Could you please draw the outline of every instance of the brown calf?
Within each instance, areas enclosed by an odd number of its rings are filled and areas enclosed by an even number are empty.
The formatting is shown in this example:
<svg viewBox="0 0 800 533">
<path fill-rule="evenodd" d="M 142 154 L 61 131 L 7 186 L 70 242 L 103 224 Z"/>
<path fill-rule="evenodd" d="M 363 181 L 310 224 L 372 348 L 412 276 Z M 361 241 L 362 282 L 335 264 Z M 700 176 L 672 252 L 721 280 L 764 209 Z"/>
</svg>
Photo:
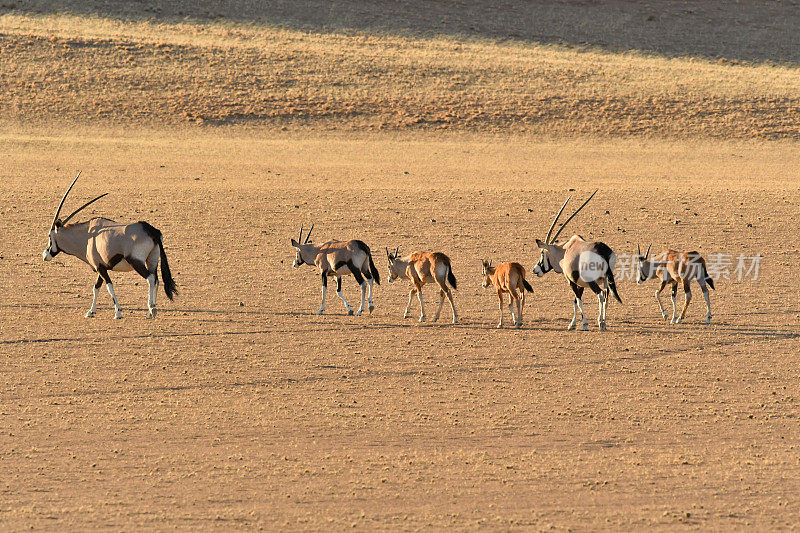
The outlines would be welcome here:
<svg viewBox="0 0 800 533">
<path fill-rule="evenodd" d="M 488 288 L 491 284 L 495 288 L 499 299 L 500 321 L 497 327 L 502 328 L 504 324 L 503 317 L 504 293 L 508 293 L 510 297 L 508 306 L 515 324 L 515 328 L 520 328 L 522 324 L 522 315 L 525 302 L 525 291 L 533 292 L 531 285 L 525 280 L 525 268 L 517 262 L 507 262 L 493 267 L 490 261 L 483 260 L 483 287 Z M 514 310 L 516 304 L 516 317 Z"/>
</svg>

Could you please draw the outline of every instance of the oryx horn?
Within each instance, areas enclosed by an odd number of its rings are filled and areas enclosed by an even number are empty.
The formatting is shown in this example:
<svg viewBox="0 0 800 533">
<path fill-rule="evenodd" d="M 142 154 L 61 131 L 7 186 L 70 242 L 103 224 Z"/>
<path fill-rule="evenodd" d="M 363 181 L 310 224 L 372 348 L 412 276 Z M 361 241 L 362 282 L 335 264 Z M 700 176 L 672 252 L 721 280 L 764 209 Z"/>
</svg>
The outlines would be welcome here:
<svg viewBox="0 0 800 533">
<path fill-rule="evenodd" d="M 395 259 L 399 257 L 399 246 L 397 246 L 394 255 Z"/>
<path fill-rule="evenodd" d="M 67 190 L 64 194 L 59 205 L 51 225 L 51 229 L 55 228 L 56 223 L 61 210 L 67 197 L 67 196 L 77 181 L 81 174 L 80 170 Z"/>
<path fill-rule="evenodd" d="M 561 226 L 553 238 L 553 242 L 557 239 L 561 232 L 566 226 L 588 203 L 598 191 L 600 189 L 596 189 L 588 199 L 568 218 Z"/>
<path fill-rule="evenodd" d="M 637 242 L 637 253 L 640 257 L 641 255 L 641 251 L 640 246 Z"/>
<path fill-rule="evenodd" d="M 84 205 L 77 209 L 62 221 L 62 225 L 66 225 L 67 222 L 79 212 L 91 204 L 100 199 L 109 193 L 105 193 L 103 194 L 84 204 Z"/>
<path fill-rule="evenodd" d="M 649 257 L 649 253 L 652 246 L 652 242 L 648 247 L 647 251 L 645 255 L 645 258 Z"/>
<path fill-rule="evenodd" d="M 314 227 L 314 223 L 313 222 L 311 228 L 308 232 L 305 239 L 304 244 L 308 243 L 312 230 L 313 232 Z M 302 235 L 301 233 L 301 237 L 302 239 Z"/>
<path fill-rule="evenodd" d="M 546 244 L 550 244 L 550 237 L 559 217 L 562 213 L 567 204 L 571 197 L 571 194 L 566 200 L 558 212 L 551 225 L 546 236 L 545 241 Z"/>
</svg>

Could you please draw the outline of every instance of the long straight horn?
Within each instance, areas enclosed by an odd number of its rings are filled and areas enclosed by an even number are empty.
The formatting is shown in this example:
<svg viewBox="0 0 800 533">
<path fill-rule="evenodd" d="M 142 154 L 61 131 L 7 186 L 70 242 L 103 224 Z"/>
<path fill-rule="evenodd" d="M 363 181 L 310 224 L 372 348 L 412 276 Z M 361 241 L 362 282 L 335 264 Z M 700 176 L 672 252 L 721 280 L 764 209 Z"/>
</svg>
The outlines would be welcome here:
<svg viewBox="0 0 800 533">
<path fill-rule="evenodd" d="M 55 228 L 55 225 L 58 219 L 60 212 L 69 193 L 77 181 L 81 174 L 81 171 L 79 171 L 75 178 L 65 193 L 62 198 L 51 225 L 51 229 Z"/>
<path fill-rule="evenodd" d="M 583 209 L 594 196 L 598 191 L 599 189 L 594 191 L 594 192 L 575 212 L 563 223 L 553 238 L 554 242 L 558 237 L 562 231 L 571 220 Z"/>
<path fill-rule="evenodd" d="M 77 209 L 62 221 L 63 226 L 64 225 L 79 212 L 93 203 L 98 200 L 107 195 L 108 193 L 103 194 L 84 204 L 84 205 Z"/>
<path fill-rule="evenodd" d="M 399 257 L 399 247 L 400 246 L 396 247 L 395 254 L 394 252 L 394 257 L 397 258 Z"/>
<path fill-rule="evenodd" d="M 639 244 L 637 242 L 637 253 L 640 257 L 641 255 L 641 249 Z"/>
<path fill-rule="evenodd" d="M 647 251 L 645 255 L 645 258 L 649 257 L 651 246 L 652 248 L 652 242 L 648 247 Z"/>
<path fill-rule="evenodd" d="M 308 233 L 307 233 L 304 244 L 309 242 L 310 235 L 314 228 L 314 224 L 312 222 L 312 226 Z"/>
<path fill-rule="evenodd" d="M 571 194 L 566 200 L 558 212 L 551 225 L 544 241 L 546 244 L 550 244 L 550 237 L 559 217 L 562 213 L 567 204 L 571 197 Z"/>
</svg>

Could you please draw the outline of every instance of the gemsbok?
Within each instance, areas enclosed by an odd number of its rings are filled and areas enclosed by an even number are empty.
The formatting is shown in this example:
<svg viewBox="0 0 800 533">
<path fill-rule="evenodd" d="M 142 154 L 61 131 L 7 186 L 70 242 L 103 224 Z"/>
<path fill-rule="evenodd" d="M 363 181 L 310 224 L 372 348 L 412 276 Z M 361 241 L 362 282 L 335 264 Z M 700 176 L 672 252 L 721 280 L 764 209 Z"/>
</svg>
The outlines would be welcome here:
<svg viewBox="0 0 800 533">
<path fill-rule="evenodd" d="M 380 275 L 374 264 L 370 249 L 363 241 L 357 240 L 343 241 L 331 240 L 321 244 L 313 244 L 310 238 L 314 225 L 310 228 L 303 242 L 303 227 L 301 226 L 299 240 L 291 239 L 291 244 L 296 250 L 296 256 L 292 267 L 297 268 L 305 264 L 317 266 L 321 275 L 322 285 L 322 303 L 316 314 L 323 314 L 326 308 L 327 277 L 335 277 L 337 281 L 337 295 L 344 302 L 348 315 L 354 315 L 353 309 L 342 294 L 341 285 L 343 275 L 352 274 L 356 281 L 361 286 L 361 304 L 355 314 L 360 316 L 364 310 L 367 287 L 369 287 L 368 303 L 370 314 L 374 310 L 373 297 L 373 281 L 380 285 Z"/>
<path fill-rule="evenodd" d="M 68 224 L 69 220 L 82 210 L 108 193 L 103 194 L 86 203 L 63 220 L 59 216 L 67 196 L 80 176 L 80 171 L 62 198 L 55 215 L 49 233 L 49 243 L 43 254 L 43 260 L 49 261 L 62 251 L 87 263 L 99 275 L 93 287 L 93 300 L 86 317 L 94 317 L 100 287 L 105 282 L 114 304 L 116 320 L 123 317 L 108 271 L 126 272 L 133 270 L 147 280 L 149 287 L 147 318 L 155 318 L 157 288 L 159 284 L 157 270 L 160 262 L 165 294 L 171 301 L 178 292 L 170 271 L 163 245 L 161 232 L 146 222 L 122 224 L 106 218 L 96 217 L 84 222 Z"/>
<path fill-rule="evenodd" d="M 518 329 L 522 327 L 523 313 L 525 302 L 525 291 L 533 292 L 532 288 L 525 278 L 526 273 L 524 267 L 516 262 L 503 263 L 493 267 L 490 260 L 482 260 L 483 278 L 482 287 L 487 288 L 493 285 L 499 299 L 500 321 L 496 328 L 502 328 L 504 324 L 503 310 L 505 293 L 509 293 L 509 310 L 514 321 L 514 326 Z M 516 305 L 516 313 L 513 309 Z"/>
<path fill-rule="evenodd" d="M 617 256 L 607 245 L 601 242 L 587 241 L 578 235 L 574 235 L 564 243 L 558 245 L 555 241 L 566 226 L 588 203 L 598 191 L 595 191 L 562 225 L 551 240 L 552 232 L 559 218 L 571 197 L 568 197 L 554 219 L 543 242 L 536 238 L 536 243 L 540 250 L 540 259 L 533 271 L 539 278 L 551 270 L 564 274 L 575 295 L 573 306 L 573 317 L 567 329 L 576 329 L 578 308 L 583 319 L 581 330 L 588 330 L 588 322 L 583 310 L 582 297 L 585 287 L 589 288 L 598 296 L 599 304 L 598 326 L 601 331 L 606 331 L 606 310 L 610 293 L 621 303 L 615 284 L 613 272 Z"/>
<path fill-rule="evenodd" d="M 711 316 L 711 310 L 708 287 L 715 289 L 713 280 L 708 274 L 704 258 L 697 251 L 681 252 L 668 249 L 648 259 L 652 245 L 647 248 L 646 254 L 641 254 L 641 249 L 637 246 L 637 268 L 638 274 L 637 283 L 642 283 L 657 276 L 661 280 L 661 285 L 655 293 L 663 319 L 667 319 L 668 316 L 663 307 L 660 298 L 660 294 L 667 285 L 671 285 L 671 296 L 673 311 L 671 323 L 676 324 L 681 322 L 684 318 L 691 299 L 690 283 L 695 278 L 700 287 L 707 305 L 706 324 L 710 324 Z M 685 301 L 681 314 L 677 316 L 676 296 L 679 282 L 683 285 L 685 296 Z"/>
<path fill-rule="evenodd" d="M 424 322 L 426 318 L 422 294 L 422 287 L 429 283 L 436 283 L 439 287 L 439 305 L 432 321 L 437 321 L 441 312 L 445 295 L 448 299 L 453 313 L 452 324 L 458 323 L 458 314 L 455 308 L 452 294 L 448 282 L 453 289 L 457 289 L 457 282 L 452 270 L 449 257 L 443 253 L 437 252 L 415 252 L 401 258 L 398 246 L 393 254 L 386 250 L 389 267 L 389 282 L 402 278 L 410 281 L 412 285 L 409 295 L 408 303 L 403 316 L 407 319 L 410 315 L 410 309 L 414 295 L 417 295 L 421 308 L 420 322 Z"/>
</svg>

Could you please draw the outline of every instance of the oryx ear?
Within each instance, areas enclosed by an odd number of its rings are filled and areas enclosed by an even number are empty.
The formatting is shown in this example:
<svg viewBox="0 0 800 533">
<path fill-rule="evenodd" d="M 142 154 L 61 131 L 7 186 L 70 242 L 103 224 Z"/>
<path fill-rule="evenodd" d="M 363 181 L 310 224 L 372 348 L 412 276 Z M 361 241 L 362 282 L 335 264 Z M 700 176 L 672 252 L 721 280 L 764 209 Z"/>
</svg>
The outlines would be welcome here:
<svg viewBox="0 0 800 533">
<path fill-rule="evenodd" d="M 293 238 L 291 240 L 291 246 L 297 248 L 299 247 L 299 243 Z"/>
<path fill-rule="evenodd" d="M 538 239 L 535 240 L 537 247 L 542 248 L 544 244 L 544 242 Z"/>
</svg>

